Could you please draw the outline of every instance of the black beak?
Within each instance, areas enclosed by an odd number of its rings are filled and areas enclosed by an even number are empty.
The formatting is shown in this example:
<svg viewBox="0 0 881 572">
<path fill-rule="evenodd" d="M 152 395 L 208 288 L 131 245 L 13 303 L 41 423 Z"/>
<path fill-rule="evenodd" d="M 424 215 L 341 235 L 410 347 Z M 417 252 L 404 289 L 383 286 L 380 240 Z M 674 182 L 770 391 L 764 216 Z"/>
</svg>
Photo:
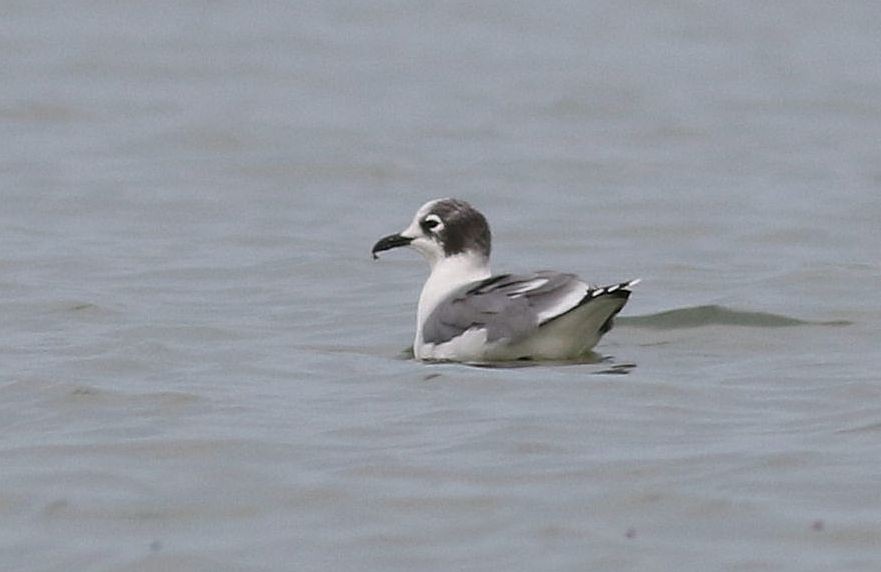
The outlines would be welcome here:
<svg viewBox="0 0 881 572">
<path fill-rule="evenodd" d="M 377 253 L 383 251 L 403 246 L 409 245 L 413 240 L 413 238 L 403 236 L 399 234 L 393 234 L 380 239 L 373 247 L 371 252 L 374 259 L 378 258 Z"/>
</svg>

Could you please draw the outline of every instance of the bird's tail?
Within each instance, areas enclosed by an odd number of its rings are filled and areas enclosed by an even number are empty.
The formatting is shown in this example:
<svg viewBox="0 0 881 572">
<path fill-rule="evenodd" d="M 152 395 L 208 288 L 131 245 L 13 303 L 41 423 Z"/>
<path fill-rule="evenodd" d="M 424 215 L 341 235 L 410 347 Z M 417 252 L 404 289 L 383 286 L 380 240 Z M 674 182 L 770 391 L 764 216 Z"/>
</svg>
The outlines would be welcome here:
<svg viewBox="0 0 881 572">
<path fill-rule="evenodd" d="M 603 321 L 598 330 L 600 336 L 604 335 L 612 329 L 615 317 L 621 310 L 625 304 L 631 293 L 631 288 L 639 283 L 642 280 L 638 278 L 633 280 L 612 285 L 604 286 L 589 290 L 581 304 L 595 301 L 599 302 L 603 299 L 617 299 L 618 302 L 610 305 L 608 317 Z"/>
</svg>

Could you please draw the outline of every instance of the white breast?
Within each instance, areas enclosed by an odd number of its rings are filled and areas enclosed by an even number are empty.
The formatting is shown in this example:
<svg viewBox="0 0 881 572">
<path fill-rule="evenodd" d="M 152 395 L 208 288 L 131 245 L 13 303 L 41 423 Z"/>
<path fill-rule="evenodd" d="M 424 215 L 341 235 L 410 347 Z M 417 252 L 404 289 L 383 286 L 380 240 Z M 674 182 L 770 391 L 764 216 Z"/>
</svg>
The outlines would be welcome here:
<svg viewBox="0 0 881 572">
<path fill-rule="evenodd" d="M 456 288 L 468 283 L 486 279 L 492 275 L 486 258 L 470 252 L 466 252 L 461 254 L 441 259 L 432 268 L 431 273 L 424 285 L 420 296 L 417 314 L 417 330 L 414 342 L 414 352 L 417 358 L 425 359 L 419 355 L 422 344 L 422 331 L 425 321 L 437 305 Z"/>
</svg>

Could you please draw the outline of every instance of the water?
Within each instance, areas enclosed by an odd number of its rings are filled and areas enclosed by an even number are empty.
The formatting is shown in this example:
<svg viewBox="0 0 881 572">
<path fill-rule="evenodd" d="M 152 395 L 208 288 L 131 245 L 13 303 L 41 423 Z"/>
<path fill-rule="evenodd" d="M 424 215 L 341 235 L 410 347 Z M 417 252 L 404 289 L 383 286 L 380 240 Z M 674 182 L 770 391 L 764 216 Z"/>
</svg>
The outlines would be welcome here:
<svg viewBox="0 0 881 572">
<path fill-rule="evenodd" d="M 260 3 L 6 2 L 0 10 L 0 313 L 0 568 L 49 571 L 248 570 L 876 570 L 881 568 L 881 382 L 879 378 L 881 201 L 881 5 L 875 2 L 609 3 Z M 643 277 L 615 330 L 597 347 L 600 363 L 506 369 L 420 364 L 405 357 L 425 265 L 413 253 L 395 252 L 374 263 L 368 249 L 379 236 L 402 229 L 422 202 L 442 195 L 466 198 L 484 211 L 494 227 L 496 270 L 568 269 L 598 283 Z"/>
</svg>

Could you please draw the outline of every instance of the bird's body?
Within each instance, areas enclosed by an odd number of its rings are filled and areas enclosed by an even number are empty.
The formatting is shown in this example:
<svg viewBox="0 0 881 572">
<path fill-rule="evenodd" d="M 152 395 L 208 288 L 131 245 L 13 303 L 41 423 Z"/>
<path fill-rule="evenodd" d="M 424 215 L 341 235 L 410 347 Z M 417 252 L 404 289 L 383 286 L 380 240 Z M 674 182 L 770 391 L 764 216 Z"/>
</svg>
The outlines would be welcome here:
<svg viewBox="0 0 881 572">
<path fill-rule="evenodd" d="M 594 287 L 569 274 L 547 271 L 521 275 L 503 274 L 493 276 L 489 264 L 491 237 L 486 219 L 466 202 L 452 199 L 430 201 L 419 209 L 410 226 L 401 233 L 382 238 L 373 248 L 373 253 L 401 246 L 410 246 L 425 255 L 432 270 L 421 292 L 417 313 L 417 327 L 413 347 L 415 358 L 423 360 L 444 360 L 470 362 L 488 362 L 518 360 L 564 360 L 578 358 L 587 353 L 612 326 L 612 319 L 624 305 L 636 280 L 601 288 Z"/>
</svg>

